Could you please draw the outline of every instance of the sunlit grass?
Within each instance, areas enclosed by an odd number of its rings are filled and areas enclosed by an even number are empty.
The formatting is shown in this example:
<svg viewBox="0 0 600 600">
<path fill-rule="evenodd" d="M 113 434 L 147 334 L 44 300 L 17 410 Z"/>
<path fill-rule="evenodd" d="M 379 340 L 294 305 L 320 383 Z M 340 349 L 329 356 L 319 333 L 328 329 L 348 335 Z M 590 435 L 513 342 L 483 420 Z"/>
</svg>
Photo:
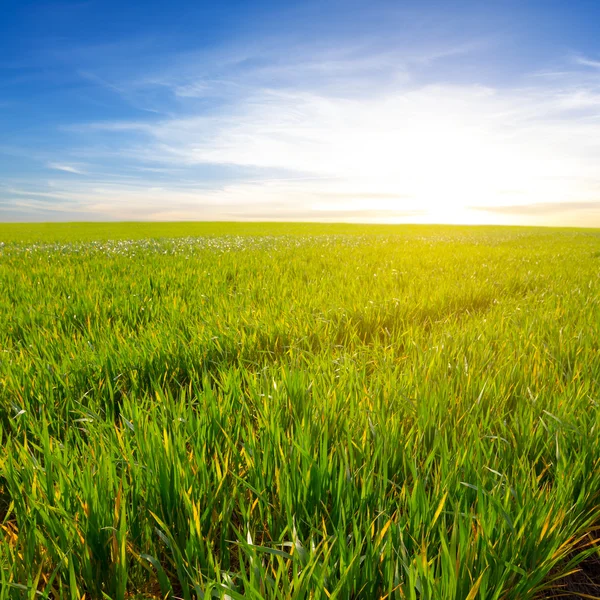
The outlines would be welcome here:
<svg viewBox="0 0 600 600">
<path fill-rule="evenodd" d="M 0 456 L 0 598 L 78 598 L 180 597 L 281 598 L 531 599 L 572 567 L 572 553 L 600 523 L 600 436 L 597 425 L 600 382 L 600 234 L 596 231 L 474 228 L 231 224 L 120 224 L 71 227 L 7 226 L 0 227 L 0 418 L 2 441 Z"/>
</svg>

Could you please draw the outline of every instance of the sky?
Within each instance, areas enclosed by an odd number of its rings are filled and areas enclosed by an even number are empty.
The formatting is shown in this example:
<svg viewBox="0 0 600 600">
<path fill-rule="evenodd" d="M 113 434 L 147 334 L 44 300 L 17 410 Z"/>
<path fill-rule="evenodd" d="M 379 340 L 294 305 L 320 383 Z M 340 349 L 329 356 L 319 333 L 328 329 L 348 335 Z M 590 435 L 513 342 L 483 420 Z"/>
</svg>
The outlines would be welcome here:
<svg viewBox="0 0 600 600">
<path fill-rule="evenodd" d="M 522 224 L 600 227 L 600 3 L 596 0 L 410 0 L 226 1 L 0 0 L 0 221 L 223 220 Z"/>
</svg>

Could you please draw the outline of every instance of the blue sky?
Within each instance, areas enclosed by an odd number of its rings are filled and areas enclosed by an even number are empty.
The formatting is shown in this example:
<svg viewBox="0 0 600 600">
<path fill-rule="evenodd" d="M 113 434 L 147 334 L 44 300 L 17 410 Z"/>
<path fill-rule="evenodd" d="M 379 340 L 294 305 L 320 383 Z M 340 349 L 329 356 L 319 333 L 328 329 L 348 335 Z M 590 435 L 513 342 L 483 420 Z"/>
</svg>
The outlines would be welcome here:
<svg viewBox="0 0 600 600">
<path fill-rule="evenodd" d="M 600 3 L 593 1 L 457 1 L 179 2 L 47 1 L 3 0 L 0 6 L 0 221 L 224 219 L 498 223 L 600 226 L 600 44 L 596 24 L 600 22 Z"/>
</svg>

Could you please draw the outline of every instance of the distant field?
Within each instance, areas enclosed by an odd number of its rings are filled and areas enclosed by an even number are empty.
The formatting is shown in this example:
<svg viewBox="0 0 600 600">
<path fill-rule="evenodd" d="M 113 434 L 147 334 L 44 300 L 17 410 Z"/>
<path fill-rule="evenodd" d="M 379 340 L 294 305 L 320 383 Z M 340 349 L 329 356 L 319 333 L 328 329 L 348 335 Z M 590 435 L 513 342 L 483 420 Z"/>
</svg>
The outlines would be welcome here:
<svg viewBox="0 0 600 600">
<path fill-rule="evenodd" d="M 211 222 L 139 222 L 91 223 L 78 222 L 74 223 L 0 223 L 0 242 L 13 242 L 24 243 L 38 242 L 49 243 L 58 242 L 124 240 L 235 235 L 249 236 L 282 235 L 306 236 L 343 234 L 360 235 L 399 235 L 403 238 L 421 237 L 452 236 L 462 235 L 469 237 L 483 233 L 488 238 L 505 238 L 511 232 L 521 235 L 527 233 L 549 234 L 553 236 L 558 230 L 567 233 L 579 232 L 593 235 L 600 234 L 600 231 L 585 229 L 545 229 L 521 227 L 463 226 L 442 227 L 434 225 L 380 225 L 311 223 Z"/>
<path fill-rule="evenodd" d="M 173 598 L 488 600 L 526 600 L 539 597 L 594 548 L 587 543 L 600 522 L 600 231 L 519 228 L 278 224 L 124 224 L 0 225 L 0 598 L 126 599 Z"/>
</svg>

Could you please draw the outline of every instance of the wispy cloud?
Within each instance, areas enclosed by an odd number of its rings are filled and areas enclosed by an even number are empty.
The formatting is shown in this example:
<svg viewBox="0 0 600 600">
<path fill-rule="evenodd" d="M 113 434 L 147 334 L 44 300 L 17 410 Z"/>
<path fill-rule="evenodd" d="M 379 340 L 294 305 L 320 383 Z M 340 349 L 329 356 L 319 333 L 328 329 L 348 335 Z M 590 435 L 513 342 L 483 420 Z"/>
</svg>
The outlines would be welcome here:
<svg viewBox="0 0 600 600">
<path fill-rule="evenodd" d="M 579 211 L 593 212 L 597 211 L 600 217 L 600 201 L 575 202 L 536 203 L 521 205 L 479 206 L 473 206 L 471 209 L 513 215 L 526 215 L 530 216 L 541 215 L 555 215 L 566 212 Z"/>
<path fill-rule="evenodd" d="M 584 56 L 578 56 L 575 58 L 575 62 L 580 65 L 600 70 L 600 60 L 594 59 L 589 58 Z"/>
<path fill-rule="evenodd" d="M 80 175 L 84 175 L 87 173 L 77 166 L 72 165 L 68 164 L 64 164 L 51 162 L 47 164 L 47 168 L 60 171 Z"/>
<path fill-rule="evenodd" d="M 275 172 L 294 172 L 325 179 L 321 188 L 325 194 L 334 191 L 337 203 L 355 206 L 361 199 L 366 207 L 376 196 L 384 207 L 413 203 L 434 213 L 462 210 L 481 198 L 491 206 L 506 201 L 507 189 L 521 203 L 567 201 L 597 192 L 600 181 L 597 166 L 600 156 L 600 95 L 587 85 L 544 87 L 506 90 L 474 85 L 425 85 L 403 84 L 383 94 L 344 98 L 322 92 L 258 89 L 225 112 L 199 116 L 174 116 L 151 124 L 129 123 L 92 124 L 90 128 L 114 132 L 135 131 L 143 137 L 129 147 L 128 153 L 156 165 L 234 165 L 254 168 L 263 173 L 265 185 Z"/>
</svg>

